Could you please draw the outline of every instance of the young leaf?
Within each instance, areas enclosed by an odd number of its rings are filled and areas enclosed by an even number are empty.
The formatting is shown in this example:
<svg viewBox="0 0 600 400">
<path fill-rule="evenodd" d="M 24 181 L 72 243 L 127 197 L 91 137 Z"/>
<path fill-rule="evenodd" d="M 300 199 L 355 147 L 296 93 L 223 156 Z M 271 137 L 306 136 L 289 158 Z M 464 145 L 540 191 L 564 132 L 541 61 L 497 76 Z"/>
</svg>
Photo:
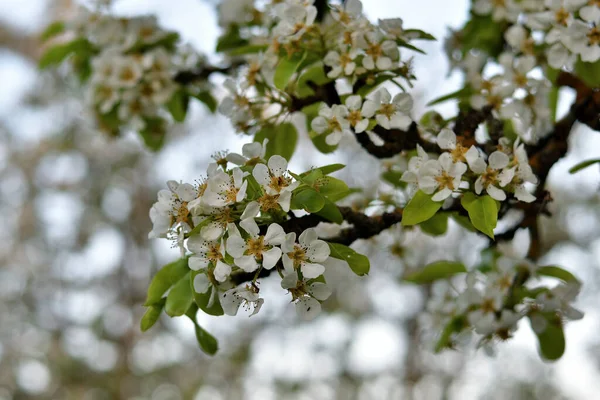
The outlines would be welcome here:
<svg viewBox="0 0 600 400">
<path fill-rule="evenodd" d="M 464 327 L 465 323 L 463 316 L 458 316 L 450 320 L 440 335 L 438 340 L 434 349 L 436 353 L 442 351 L 442 350 L 451 346 L 451 338 L 453 333 L 457 333 L 461 331 Z"/>
<path fill-rule="evenodd" d="M 65 22 L 61 21 L 56 21 L 48 25 L 40 35 L 40 39 L 43 43 L 44 42 L 64 32 L 66 28 Z"/>
<path fill-rule="evenodd" d="M 215 99 L 210 92 L 211 91 L 202 91 L 192 96 L 200 101 L 205 104 L 208 109 L 213 113 L 215 113 L 217 109 L 218 105 L 217 101 Z"/>
<path fill-rule="evenodd" d="M 248 44 L 248 40 L 244 39 L 240 36 L 239 28 L 231 24 L 226 33 L 219 37 L 216 48 L 216 52 L 230 51 L 231 50 L 245 46 Z"/>
<path fill-rule="evenodd" d="M 306 56 L 306 52 L 299 54 L 293 54 L 291 58 L 284 57 L 280 58 L 279 62 L 275 70 L 273 80 L 275 87 L 281 90 L 285 90 L 292 76 L 296 71 Z"/>
<path fill-rule="evenodd" d="M 436 202 L 431 199 L 433 195 L 429 195 L 419 190 L 416 193 L 404 209 L 402 217 L 402 226 L 411 226 L 426 221 L 434 216 L 441 207 L 443 202 Z"/>
<path fill-rule="evenodd" d="M 538 275 L 546 276 L 556 278 L 561 280 L 566 283 L 571 282 L 579 282 L 577 278 L 571 273 L 562 268 L 555 266 L 544 266 L 537 269 L 536 271 Z"/>
<path fill-rule="evenodd" d="M 443 213 L 438 213 L 428 220 L 419 224 L 422 231 L 430 235 L 435 236 L 439 236 L 445 234 L 447 230 L 448 224 L 448 213 Z"/>
<path fill-rule="evenodd" d="M 360 276 L 367 275 L 370 269 L 370 263 L 368 257 L 356 252 L 351 248 L 347 246 L 341 244 L 333 243 L 328 243 L 330 250 L 330 256 L 334 258 L 342 260 L 347 262 L 352 271 L 356 274 Z"/>
<path fill-rule="evenodd" d="M 537 313 L 547 320 L 546 328 L 540 333 L 535 332 L 538 339 L 540 355 L 546 360 L 553 361 L 560 359 L 564 353 L 566 345 L 562 321 L 557 315 L 550 313 Z M 529 317 L 531 322 L 531 314 Z"/>
<path fill-rule="evenodd" d="M 62 44 L 58 44 L 48 48 L 44 54 L 41 57 L 38 64 L 39 68 L 43 69 L 60 64 L 69 56 L 75 53 L 82 52 L 91 51 L 90 44 L 85 38 L 79 38 L 70 42 Z"/>
<path fill-rule="evenodd" d="M 165 306 L 165 310 L 168 315 L 172 317 L 184 315 L 193 302 L 194 301 L 192 285 L 190 285 L 189 273 L 183 276 L 172 288 L 170 292 L 168 293 Z"/>
<path fill-rule="evenodd" d="M 496 226 L 497 222 L 498 208 L 495 200 L 488 195 L 482 196 L 477 196 L 470 192 L 466 192 L 461 199 L 461 204 L 468 212 L 470 220 L 474 227 L 488 236 L 493 239 L 494 235 L 493 231 Z"/>
<path fill-rule="evenodd" d="M 582 170 L 590 166 L 595 164 L 600 163 L 600 159 L 594 159 L 590 160 L 584 161 L 580 163 L 569 169 L 569 173 L 573 174 Z"/>
<path fill-rule="evenodd" d="M 157 151 L 161 149 L 164 144 L 166 133 L 166 121 L 159 117 L 149 117 L 144 119 L 146 124 L 145 128 L 140 131 L 139 133 L 143 140 L 145 145 L 152 151 Z"/>
<path fill-rule="evenodd" d="M 430 101 L 427 105 L 427 106 L 431 106 L 435 105 L 440 104 L 449 100 L 463 98 L 468 96 L 471 95 L 472 91 L 471 87 L 466 86 L 456 91 L 442 96 Z"/>
<path fill-rule="evenodd" d="M 212 290 L 214 290 L 213 288 L 209 289 L 207 293 L 198 293 L 193 290 L 193 285 L 194 279 L 196 275 L 203 272 L 197 271 L 192 271 L 190 275 L 190 283 L 192 287 L 193 294 L 196 305 L 203 311 L 207 314 L 215 316 L 220 316 L 224 314 L 220 301 L 218 297 L 213 298 L 213 302 L 211 303 Z"/>
<path fill-rule="evenodd" d="M 203 352 L 209 355 L 213 355 L 217 353 L 218 349 L 218 343 L 217 339 L 199 325 L 195 323 L 195 332 L 197 340 Z"/>
<path fill-rule="evenodd" d="M 140 322 L 140 328 L 142 332 L 149 330 L 157 321 L 161 314 L 165 303 L 165 299 L 163 299 L 155 304 L 148 306 L 146 311 Z"/>
<path fill-rule="evenodd" d="M 436 41 L 437 39 L 432 35 L 428 33 L 421 30 L 415 29 L 406 29 L 408 30 L 404 30 L 403 34 L 407 37 L 414 40 L 419 40 Z"/>
<path fill-rule="evenodd" d="M 299 98 L 307 97 L 315 94 L 315 93 L 311 85 L 322 86 L 333 80 L 325 75 L 325 68 L 322 61 L 318 61 L 318 62 L 306 67 L 298 79 L 296 87 L 296 92 Z"/>
<path fill-rule="evenodd" d="M 183 122 L 186 118 L 189 102 L 189 96 L 184 89 L 180 89 L 175 92 L 169 101 L 166 105 L 173 118 L 177 122 Z"/>
<path fill-rule="evenodd" d="M 321 210 L 325 205 L 325 198 L 313 188 L 308 188 L 304 187 L 304 188 L 294 192 L 292 195 L 291 204 L 291 209 L 303 209 L 308 212 L 315 213 Z"/>
<path fill-rule="evenodd" d="M 324 166 L 312 169 L 301 174 L 299 176 L 303 177 L 315 170 L 317 170 L 321 171 L 322 175 L 328 175 L 332 173 L 342 169 L 345 168 L 345 164 L 341 164 L 337 163 L 339 164 L 331 164 Z"/>
<path fill-rule="evenodd" d="M 183 258 L 181 259 L 166 265 L 160 270 L 156 274 L 149 285 L 146 299 L 145 306 L 149 306 L 158 303 L 169 288 L 179 281 L 189 271 L 187 258 Z"/>
<path fill-rule="evenodd" d="M 341 213 L 335 203 L 328 199 L 325 199 L 325 203 L 322 209 L 315 214 L 320 216 L 332 222 L 339 224 L 343 223 L 343 217 Z"/>
<path fill-rule="evenodd" d="M 338 194 L 348 192 L 349 188 L 345 182 L 339 179 L 332 177 L 327 176 L 319 179 L 318 180 L 315 185 L 315 189 L 325 197 L 334 196 Z"/>
<path fill-rule="evenodd" d="M 461 262 L 445 261 L 438 261 L 427 265 L 421 269 L 405 276 L 403 280 L 418 284 L 424 284 L 433 282 L 442 279 L 447 279 L 457 274 L 467 272 L 465 267 Z"/>
<path fill-rule="evenodd" d="M 298 138 L 298 134 L 294 125 L 290 123 L 283 123 L 277 126 L 271 125 L 265 126 L 255 134 L 254 141 L 261 143 L 266 139 L 268 139 L 265 156 L 266 159 L 273 155 L 280 155 L 289 161 L 295 150 Z"/>
</svg>

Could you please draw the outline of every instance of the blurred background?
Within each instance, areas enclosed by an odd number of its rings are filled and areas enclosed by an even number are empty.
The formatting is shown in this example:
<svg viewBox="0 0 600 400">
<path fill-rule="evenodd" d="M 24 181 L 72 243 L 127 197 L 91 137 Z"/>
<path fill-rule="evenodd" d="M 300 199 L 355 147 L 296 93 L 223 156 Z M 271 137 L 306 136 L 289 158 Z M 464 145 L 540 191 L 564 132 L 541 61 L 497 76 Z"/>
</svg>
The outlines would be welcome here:
<svg viewBox="0 0 600 400">
<path fill-rule="evenodd" d="M 553 168 L 549 180 L 554 216 L 543 220 L 544 262 L 559 264 L 578 275 L 585 284 L 577 306 L 587 313 L 584 319 L 566 326 L 567 350 L 561 361 L 548 365 L 539 360 L 534 337 L 525 321 L 512 341 L 499 344 L 496 358 L 474 351 L 448 352 L 435 356 L 423 342 L 419 322 L 429 291 L 400 281 L 403 271 L 437 259 L 458 259 L 472 265 L 485 242 L 452 226 L 445 236 L 435 239 L 396 229 L 355 245 L 371 257 L 372 270 L 367 278 L 357 278 L 333 263 L 326 272 L 336 283 L 334 296 L 324 304 L 324 314 L 310 323 L 299 323 L 289 299 L 275 281 L 265 280 L 261 288 L 267 302 L 258 316 L 214 317 L 199 315 L 199 323 L 220 339 L 220 352 L 211 358 L 198 351 L 190 321 L 164 319 L 145 335 L 138 330 L 147 286 L 156 269 L 179 256 L 164 240 L 147 241 L 149 208 L 167 179 L 193 181 L 203 174 L 213 152 L 225 149 L 239 151 L 246 138 L 237 136 L 224 117 L 210 114 L 201 103 L 195 102 L 185 124 L 174 127 L 161 153 L 147 152 L 134 132 L 116 141 L 96 132 L 83 105 L 83 93 L 63 71 L 38 73 L 35 64 L 43 49 L 36 37 L 51 20 L 68 18 L 79 3 L 73 0 L 1 0 L 0 5 L 0 275 L 0 399 L 104 399 L 201 400 L 254 399 L 600 399 L 600 294 L 600 172 L 591 167 L 571 177 L 569 167 L 600 154 L 600 135 L 578 126 L 571 136 L 571 152 Z M 116 0 L 113 7 L 121 15 L 156 14 L 161 24 L 180 33 L 184 39 L 216 61 L 213 50 L 218 31 L 215 0 Z M 427 30 L 441 40 L 451 27 L 461 27 L 469 13 L 467 0 L 396 0 L 364 0 L 367 15 L 372 18 L 403 17 L 406 27 Z M 389 194 L 391 190 L 372 180 L 383 167 L 349 138 L 335 154 L 321 155 L 305 137 L 292 161 L 292 169 L 299 170 L 336 161 L 349 165 L 338 176 L 370 193 Z M 430 55 L 414 57 L 418 82 L 413 93 L 418 116 L 427 101 L 460 87 L 461 77 L 448 71 L 442 40 L 423 46 Z M 560 109 L 566 110 L 573 95 L 565 91 Z M 451 103 L 437 109 L 450 116 L 455 107 Z"/>
</svg>

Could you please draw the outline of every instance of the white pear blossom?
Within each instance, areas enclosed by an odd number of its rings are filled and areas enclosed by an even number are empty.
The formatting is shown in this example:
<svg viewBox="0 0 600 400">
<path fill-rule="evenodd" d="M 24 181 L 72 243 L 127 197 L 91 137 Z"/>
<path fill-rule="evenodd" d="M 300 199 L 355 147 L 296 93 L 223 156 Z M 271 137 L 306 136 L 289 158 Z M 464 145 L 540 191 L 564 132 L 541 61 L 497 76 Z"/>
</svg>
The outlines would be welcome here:
<svg viewBox="0 0 600 400">
<path fill-rule="evenodd" d="M 366 105 L 363 105 L 362 98 L 360 95 L 353 95 L 346 98 L 345 104 L 349 111 L 347 118 L 350 124 L 353 128 L 356 133 L 360 133 L 364 132 L 367 128 L 369 124 L 369 118 L 363 115 Z"/>
<path fill-rule="evenodd" d="M 327 144 L 332 145 L 337 145 L 341 140 L 344 133 L 351 133 L 350 128 L 350 123 L 347 119 L 349 111 L 344 105 L 334 105 L 330 107 L 323 103 L 319 110 L 319 115 L 311 121 L 311 128 L 316 132 L 320 134 L 326 133 L 327 135 L 325 139 Z"/>
<path fill-rule="evenodd" d="M 395 39 L 401 39 L 405 34 L 403 26 L 403 20 L 400 18 L 389 18 L 385 19 L 379 19 L 378 22 L 379 27 L 386 33 L 388 37 Z"/>
<path fill-rule="evenodd" d="M 158 202 L 154 203 L 150 210 L 150 218 L 153 224 L 153 229 L 149 234 L 149 238 L 154 238 L 165 237 L 171 227 L 179 224 L 184 225 L 184 229 L 188 230 L 192 224 L 192 218 L 187 207 L 188 203 L 197 197 L 197 190 L 190 184 L 185 183 L 181 184 L 170 180 L 167 184 L 169 190 L 160 190 L 158 193 Z"/>
<path fill-rule="evenodd" d="M 299 184 L 299 182 L 294 182 L 291 177 L 288 176 L 287 168 L 288 164 L 286 159 L 278 155 L 274 155 L 269 158 L 267 165 L 260 163 L 255 166 L 253 170 L 252 175 L 268 195 L 278 195 L 282 196 L 287 192 L 292 192 Z M 289 202 L 285 204 L 280 203 L 285 212 L 289 210 Z"/>
<path fill-rule="evenodd" d="M 440 148 L 448 151 L 451 156 L 454 163 L 463 162 L 470 164 L 479 158 L 479 153 L 476 147 L 474 146 L 467 147 L 462 145 L 462 143 L 458 142 L 456 135 L 451 129 L 443 128 L 440 132 L 437 138 L 437 143 Z"/>
<path fill-rule="evenodd" d="M 475 193 L 480 194 L 484 189 L 494 200 L 502 201 L 506 199 L 506 194 L 501 188 L 505 187 L 513 179 L 515 172 L 515 168 L 505 168 L 509 165 L 510 159 L 506 154 L 500 151 L 495 151 L 488 158 L 489 166 L 483 158 L 479 158 L 470 165 L 472 171 L 479 175 L 474 185 Z"/>
<path fill-rule="evenodd" d="M 312 320 L 321 312 L 321 306 L 320 302 L 329 298 L 332 293 L 331 288 L 322 282 L 313 282 L 308 284 L 306 280 L 299 281 L 297 277 L 297 273 L 294 271 L 284 276 L 281 283 L 282 288 L 289 290 L 295 303 L 296 314 L 303 320 Z"/>
<path fill-rule="evenodd" d="M 430 160 L 425 162 L 419 170 L 418 179 L 418 186 L 424 193 L 433 194 L 432 201 L 442 201 L 449 197 L 454 191 L 458 190 L 461 182 L 462 176 L 467 170 L 467 166 L 461 162 L 453 163 L 452 156 L 448 153 L 444 153 L 436 160 Z"/>
<path fill-rule="evenodd" d="M 413 103 L 412 97 L 406 93 L 399 93 L 392 99 L 391 95 L 387 89 L 383 88 L 376 92 L 372 100 L 366 100 L 362 109 L 362 113 L 365 117 L 370 118 L 374 115 L 376 120 L 379 125 L 386 129 L 397 128 L 403 130 L 407 129 L 413 121 L 409 115 L 412 109 Z"/>
<path fill-rule="evenodd" d="M 230 289 L 220 295 L 220 302 L 224 312 L 227 315 L 234 316 L 237 314 L 239 307 L 243 304 L 245 309 L 248 310 L 252 307 L 253 311 L 250 316 L 257 314 L 261 308 L 264 302 L 264 299 L 259 297 L 257 289 L 253 286 L 246 285 L 242 285 L 235 288 Z"/>
<path fill-rule="evenodd" d="M 264 159 L 266 151 L 266 147 L 268 140 L 266 138 L 262 144 L 257 142 L 249 143 L 242 145 L 242 155 L 235 153 L 229 153 L 226 157 L 227 161 L 240 166 L 243 165 L 255 165 Z"/>
<path fill-rule="evenodd" d="M 231 266 L 224 262 L 225 248 L 223 241 L 207 241 L 199 235 L 194 235 L 188 239 L 187 246 L 190 251 L 194 254 L 189 258 L 188 262 L 189 268 L 195 271 L 208 268 L 211 263 L 214 267 L 213 273 L 217 281 L 222 282 L 226 281 L 231 272 Z"/>
<path fill-rule="evenodd" d="M 283 3 L 278 5 L 275 9 L 276 14 L 280 21 L 275 27 L 272 32 L 274 36 L 279 38 L 283 42 L 297 40 L 303 36 L 307 31 L 310 26 L 312 26 L 315 21 L 317 14 L 317 9 L 309 3 L 303 4 L 295 4 Z"/>
<path fill-rule="evenodd" d="M 429 156 L 421 146 L 417 144 L 416 151 L 417 149 L 417 155 L 410 158 L 408 163 L 408 167 L 401 177 L 402 181 L 413 184 L 418 184 L 418 174 L 421 167 L 425 162 L 429 160 Z"/>
<path fill-rule="evenodd" d="M 496 328 L 496 313 L 502 309 L 502 303 L 503 297 L 500 291 L 492 289 L 488 289 L 482 296 L 478 303 L 480 307 L 475 310 L 468 313 L 468 321 L 474 328 L 476 332 L 485 335 L 492 333 Z"/>
<path fill-rule="evenodd" d="M 319 240 L 315 228 L 309 228 L 302 233 L 298 239 L 298 243 L 296 243 L 296 234 L 292 232 L 287 234 L 281 248 L 284 254 L 282 258 L 285 270 L 288 274 L 294 271 L 300 270 L 304 279 L 313 279 L 323 274 L 325 268 L 321 263 L 327 260 L 330 253 L 330 249 L 326 242 Z"/>
<path fill-rule="evenodd" d="M 248 182 L 244 178 L 244 172 L 239 168 L 234 168 L 231 175 L 221 170 L 208 180 L 208 186 L 203 198 L 207 205 L 217 207 L 221 207 L 243 201 L 246 196 Z"/>
<path fill-rule="evenodd" d="M 360 0 L 347 0 L 341 5 L 333 6 L 331 13 L 334 19 L 345 25 L 349 25 L 354 21 L 362 16 L 362 11 L 363 7 Z"/>
<path fill-rule="evenodd" d="M 325 65 L 329 66 L 332 69 L 326 74 L 330 78 L 337 78 L 342 75 L 347 76 L 351 75 L 355 72 L 356 66 L 355 60 L 358 54 L 358 50 L 352 50 L 337 52 L 339 51 L 332 50 L 328 52 L 323 61 Z"/>
<path fill-rule="evenodd" d="M 371 31 L 360 37 L 359 46 L 364 49 L 365 55 L 362 60 L 362 66 L 368 70 L 372 70 L 376 69 L 384 71 L 393 69 L 395 67 L 394 63 L 398 61 L 400 57 L 397 43 L 395 41 L 387 39 L 378 31 Z"/>
<path fill-rule="evenodd" d="M 595 62 L 600 59 L 600 30 L 598 26 L 600 23 L 600 13 L 589 13 L 580 16 L 584 21 L 578 20 L 575 21 L 569 26 L 568 31 L 571 41 L 570 48 L 581 56 L 582 61 L 587 62 Z"/>
<path fill-rule="evenodd" d="M 260 235 L 260 230 L 253 218 L 246 218 L 240 223 L 241 227 L 250 235 L 245 239 L 240 235 L 235 232 L 230 232 L 230 236 L 227 240 L 227 252 L 234 257 L 234 263 L 247 272 L 253 272 L 260 266 L 270 270 L 275 266 L 281 257 L 282 251 L 278 246 L 282 245 L 285 239 L 285 233 L 282 227 L 278 224 L 274 223 L 269 226 L 265 235 Z"/>
</svg>

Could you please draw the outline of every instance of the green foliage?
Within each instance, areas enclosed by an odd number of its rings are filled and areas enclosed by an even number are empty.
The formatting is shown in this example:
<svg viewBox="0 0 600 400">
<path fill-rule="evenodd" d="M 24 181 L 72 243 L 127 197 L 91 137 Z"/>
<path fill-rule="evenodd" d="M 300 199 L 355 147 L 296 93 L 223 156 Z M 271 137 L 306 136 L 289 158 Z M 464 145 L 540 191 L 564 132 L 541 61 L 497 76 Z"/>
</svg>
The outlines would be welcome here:
<svg viewBox="0 0 600 400">
<path fill-rule="evenodd" d="M 422 231 L 432 236 L 437 236 L 444 235 L 447 230 L 449 213 L 440 212 L 436 214 L 431 218 L 423 222 L 419 225 Z"/>
<path fill-rule="evenodd" d="M 556 278 L 561 280 L 566 283 L 573 282 L 579 282 L 577 278 L 573 274 L 566 270 L 557 266 L 544 266 L 537 269 L 536 271 L 538 275 L 546 276 Z"/>
<path fill-rule="evenodd" d="M 161 299 L 158 303 L 148 306 L 146 311 L 140 322 L 140 328 L 143 333 L 153 327 L 158 320 L 162 312 L 165 303 L 165 299 Z"/>
<path fill-rule="evenodd" d="M 418 284 L 426 284 L 442 279 L 447 279 L 457 274 L 467 272 L 465 267 L 461 262 L 447 261 L 437 261 L 427 265 L 419 270 L 409 274 L 404 277 L 406 281 Z"/>
<path fill-rule="evenodd" d="M 325 205 L 325 197 L 318 192 L 312 187 L 303 187 L 294 191 L 292 195 L 291 204 L 291 209 L 302 209 L 308 212 L 312 213 L 316 213 L 320 211 Z"/>
<path fill-rule="evenodd" d="M 168 103 L 166 105 L 173 118 L 177 122 L 183 122 L 186 117 L 189 104 L 189 95 L 184 89 L 180 89 L 175 91 Z"/>
<path fill-rule="evenodd" d="M 408 30 L 404 30 L 404 36 L 408 37 L 411 39 L 417 40 L 436 41 L 437 39 L 432 35 L 428 33 L 421 30 L 415 29 L 406 29 Z"/>
<path fill-rule="evenodd" d="M 398 187 L 402 188 L 406 186 L 406 182 L 405 182 L 401 180 L 403 174 L 404 173 L 396 171 L 390 170 L 382 173 L 381 178 L 385 181 L 396 187 Z"/>
<path fill-rule="evenodd" d="M 269 125 L 265 126 L 258 132 L 254 135 L 254 141 L 261 143 L 266 139 L 268 139 L 265 156 L 266 160 L 273 155 L 280 155 L 289 161 L 294 153 L 297 144 L 298 134 L 294 125 L 286 122 L 279 125 Z"/>
<path fill-rule="evenodd" d="M 466 86 L 456 91 L 439 97 L 427 103 L 427 107 L 432 106 L 454 99 L 462 100 L 466 99 L 470 97 L 473 91 L 470 86 Z"/>
<path fill-rule="evenodd" d="M 82 55 L 87 53 L 89 57 L 93 52 L 93 48 L 90 42 L 84 38 L 78 38 L 69 42 L 55 45 L 48 48 L 44 54 L 41 57 L 38 64 L 39 68 L 44 69 L 59 65 L 70 56 L 76 54 Z"/>
<path fill-rule="evenodd" d="M 600 87 L 600 60 L 593 63 L 584 62 L 578 57 L 574 70 L 575 74 L 589 86 L 593 88 Z"/>
<path fill-rule="evenodd" d="M 191 96 L 197 99 L 206 105 L 209 110 L 214 114 L 217 110 L 218 104 L 216 100 L 209 91 L 202 91 L 200 92 Z"/>
<path fill-rule="evenodd" d="M 198 293 L 193 290 L 193 283 L 195 276 L 203 272 L 195 271 L 191 271 L 190 278 L 190 284 L 192 288 L 195 304 L 203 311 L 207 314 L 215 316 L 220 316 L 224 314 L 222 307 L 218 298 L 214 299 L 213 303 L 209 305 L 211 298 L 213 287 L 210 288 L 207 293 Z"/>
<path fill-rule="evenodd" d="M 195 329 L 195 333 L 197 341 L 202 351 L 208 355 L 213 355 L 217 353 L 218 349 L 218 343 L 217 339 L 204 329 L 198 324 L 196 319 L 197 309 L 193 304 L 186 313 L 186 316 L 193 322 Z"/>
<path fill-rule="evenodd" d="M 418 224 L 432 218 L 441 207 L 443 202 L 436 202 L 432 200 L 432 196 L 418 190 L 413 197 L 403 210 L 402 221 L 402 226 L 410 226 Z"/>
<path fill-rule="evenodd" d="M 248 40 L 242 38 L 240 35 L 239 27 L 231 25 L 227 31 L 218 39 L 216 49 L 217 52 L 227 52 L 248 45 Z"/>
<path fill-rule="evenodd" d="M 488 195 L 482 196 L 477 196 L 470 192 L 466 192 L 461 199 L 461 203 L 464 209 L 468 212 L 470 220 L 474 227 L 488 236 L 493 239 L 494 235 L 493 231 L 497 224 L 498 206 L 495 200 Z"/>
<path fill-rule="evenodd" d="M 157 151 L 161 149 L 164 144 L 165 139 L 166 125 L 166 121 L 161 118 L 150 118 L 148 117 L 144 119 L 146 126 L 139 133 L 143 140 L 145 144 L 149 149 L 153 151 Z"/>
<path fill-rule="evenodd" d="M 351 248 L 347 246 L 341 244 L 333 243 L 328 243 L 330 250 L 330 256 L 334 258 L 342 260 L 347 262 L 352 271 L 356 274 L 360 276 L 367 275 L 370 269 L 370 263 L 368 257 L 356 252 Z"/>
<path fill-rule="evenodd" d="M 296 92 L 299 98 L 307 97 L 315 94 L 315 91 L 312 89 L 311 84 L 319 86 L 322 86 L 332 81 L 332 79 L 326 76 L 324 65 L 320 60 L 304 69 L 300 75 L 296 87 Z"/>
<path fill-rule="evenodd" d="M 566 346 L 562 320 L 559 316 L 554 313 L 546 312 L 547 313 L 537 312 L 529 315 L 530 320 L 533 315 L 537 315 L 542 317 L 546 320 L 547 324 L 546 328 L 540 333 L 535 332 L 538 339 L 540 356 L 549 361 L 554 361 L 560 359 L 564 353 Z"/>
<path fill-rule="evenodd" d="M 346 167 L 344 166 L 346 165 L 339 163 L 335 163 L 337 164 L 331 164 L 316 168 L 314 168 L 308 171 L 301 174 L 300 173 L 300 177 L 304 177 L 306 176 L 313 171 L 318 170 L 323 174 L 321 175 L 328 175 L 332 173 L 336 172 Z"/>
<path fill-rule="evenodd" d="M 183 258 L 168 264 L 158 271 L 152 280 L 148 288 L 146 300 L 144 305 L 149 306 L 157 303 L 161 300 L 163 295 L 175 284 L 186 275 L 189 270 L 187 262 L 188 262 L 187 258 Z"/>
<path fill-rule="evenodd" d="M 235 47 L 227 51 L 229 56 L 238 56 L 243 55 L 254 54 L 262 52 L 268 49 L 268 45 L 262 44 L 250 44 L 242 46 L 238 47 Z"/>
<path fill-rule="evenodd" d="M 507 27 L 507 23 L 503 22 L 493 21 L 492 15 L 483 16 L 471 13 L 470 19 L 459 34 L 462 46 L 463 55 L 466 55 L 469 51 L 474 49 L 482 51 L 488 54 L 493 58 L 497 57 L 504 49 L 504 32 Z"/>
<path fill-rule="evenodd" d="M 167 296 L 165 307 L 165 312 L 172 317 L 184 315 L 194 301 L 193 290 L 189 278 L 190 274 L 189 272 L 181 278 L 171 289 Z"/>
<path fill-rule="evenodd" d="M 306 51 L 301 53 L 296 53 L 289 57 L 281 57 L 276 67 L 274 75 L 273 80 L 275 87 L 281 90 L 285 90 L 290 81 L 292 76 L 296 72 L 300 65 L 304 60 L 306 56 Z"/>
<path fill-rule="evenodd" d="M 340 224 L 344 221 L 343 216 L 340 211 L 338 207 L 336 206 L 334 202 L 326 198 L 324 202 L 324 206 L 318 212 L 314 213 L 332 222 Z"/>
<path fill-rule="evenodd" d="M 569 173 L 573 174 L 578 172 L 595 164 L 596 164 L 600 163 L 600 159 L 592 159 L 580 163 L 569 169 Z"/>
<path fill-rule="evenodd" d="M 461 332 L 465 326 L 465 319 L 461 316 L 457 316 L 450 320 L 443 330 L 436 344 L 435 348 L 435 352 L 439 352 L 446 348 L 448 348 L 452 346 L 451 340 L 452 334 Z"/>
<path fill-rule="evenodd" d="M 39 37 L 42 42 L 44 42 L 66 31 L 66 26 L 64 22 L 62 21 L 55 21 L 46 27 Z"/>
</svg>

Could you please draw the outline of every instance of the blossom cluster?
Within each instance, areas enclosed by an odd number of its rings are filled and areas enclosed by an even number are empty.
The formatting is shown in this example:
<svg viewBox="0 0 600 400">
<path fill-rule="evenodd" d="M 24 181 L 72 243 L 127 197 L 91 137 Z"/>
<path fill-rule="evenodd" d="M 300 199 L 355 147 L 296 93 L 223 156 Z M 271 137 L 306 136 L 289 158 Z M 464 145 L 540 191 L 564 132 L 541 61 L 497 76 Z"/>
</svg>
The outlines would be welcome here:
<svg viewBox="0 0 600 400">
<path fill-rule="evenodd" d="M 512 193 L 519 201 L 532 202 L 536 198 L 528 191 L 526 184 L 537 184 L 537 178 L 529 164 L 525 146 L 517 140 L 510 147 L 507 140 L 502 140 L 506 145 L 493 152 L 486 158 L 483 152 L 478 149 L 476 145 L 466 145 L 450 128 L 443 128 L 437 138 L 437 142 L 442 152 L 437 158 L 432 158 L 417 144 L 417 155 L 409 160 L 408 167 L 402 176 L 402 180 L 417 187 L 423 192 L 433 195 L 431 200 L 442 201 L 448 198 L 454 193 L 470 189 L 479 195 L 484 192 L 496 200 L 503 201 L 507 199 L 507 193 Z"/>
<path fill-rule="evenodd" d="M 253 134 L 264 125 L 276 123 L 297 110 L 293 99 L 307 97 L 314 92 L 310 85 L 313 79 L 320 84 L 327 84 L 337 80 L 344 80 L 350 85 L 377 85 L 386 80 L 392 80 L 402 87 L 395 79 L 402 78 L 410 86 L 413 79 L 411 59 L 401 59 L 400 47 L 416 48 L 408 43 L 415 39 L 432 39 L 425 32 L 403 29 L 402 19 L 384 19 L 375 24 L 371 23 L 362 12 L 362 3 L 358 0 L 350 0 L 341 5 L 331 5 L 331 18 L 324 21 L 317 21 L 317 10 L 312 1 L 287 0 L 267 3 L 261 11 L 250 1 L 236 3 L 224 2 L 220 8 L 221 21 L 223 25 L 239 29 L 239 25 L 251 27 L 261 26 L 262 34 L 251 36 L 249 44 L 264 45 L 261 53 L 247 55 L 248 66 L 243 69 L 237 82 L 230 81 L 225 85 L 231 94 L 222 101 L 220 111 L 231 119 L 238 131 Z M 367 99 L 366 93 L 354 93 L 343 102 L 322 105 L 317 114 L 307 114 L 312 131 L 326 136 L 328 145 L 338 145 L 343 133 L 366 133 L 376 141 L 372 128 L 377 124 L 386 128 L 406 129 L 411 121 L 409 114 L 412 107 L 412 97 L 405 92 L 392 98 L 386 89 Z M 300 66 L 283 86 L 274 80 L 279 68 L 287 67 L 287 60 L 297 60 Z M 337 97 L 337 88 L 331 86 Z"/>
<path fill-rule="evenodd" d="M 177 46 L 178 34 L 160 28 L 155 17 L 145 17 L 119 18 L 81 7 L 74 19 L 70 21 L 68 28 L 77 37 L 85 39 L 85 43 L 88 47 L 86 68 L 89 79 L 86 98 L 96 115 L 101 128 L 117 133 L 123 127 L 139 131 L 146 129 L 160 130 L 166 122 L 167 114 L 165 108 L 180 86 L 174 79 L 177 72 L 183 69 L 196 67 L 204 62 L 202 57 L 188 46 Z M 203 89 L 198 87 L 190 87 L 191 92 Z M 75 64 L 75 68 L 84 68 Z"/>
<path fill-rule="evenodd" d="M 583 313 L 572 306 L 581 288 L 581 284 L 575 280 L 564 281 L 552 287 L 537 284 L 547 276 L 545 269 L 558 267 L 541 267 L 526 258 L 517 257 L 513 254 L 500 251 L 492 256 L 490 260 L 467 273 L 456 277 L 451 281 L 438 281 L 434 287 L 433 294 L 427 305 L 427 317 L 437 333 L 444 331 L 452 333 L 446 337 L 437 337 L 437 346 L 442 347 L 465 346 L 477 337 L 479 346 L 493 352 L 493 344 L 497 341 L 505 341 L 511 338 L 518 327 L 519 321 L 526 317 L 530 320 L 531 326 L 537 335 L 541 335 L 552 323 L 561 326 L 567 321 L 583 319 Z"/>
<path fill-rule="evenodd" d="M 295 232 L 286 232 L 281 224 L 287 219 L 292 193 L 299 185 L 289 174 L 286 160 L 277 154 L 264 161 L 265 149 L 259 142 L 244 145 L 242 154 L 221 154 L 215 163 L 209 166 L 206 177 L 197 184 L 168 182 L 168 189 L 158 192 L 158 201 L 151 207 L 150 216 L 153 226 L 149 238 L 164 237 L 175 240 L 183 256 L 189 255 L 188 266 L 195 274 L 193 283 L 195 292 L 210 295 L 209 308 L 219 302 L 226 314 L 235 315 L 240 305 L 253 308 L 253 314 L 258 312 L 264 301 L 259 295 L 257 279 L 262 270 L 277 270 L 282 280 L 280 285 L 289 292 L 300 316 L 307 319 L 315 317 L 321 310 L 320 302 L 328 298 L 332 292 L 322 279 L 325 268 L 322 264 L 329 258 L 330 250 L 328 244 L 319 239 L 314 228 L 305 229 L 298 237 Z M 234 286 L 234 278 L 242 274 L 255 274 L 250 283 Z M 228 169 L 229 164 L 238 165 Z"/>
</svg>

